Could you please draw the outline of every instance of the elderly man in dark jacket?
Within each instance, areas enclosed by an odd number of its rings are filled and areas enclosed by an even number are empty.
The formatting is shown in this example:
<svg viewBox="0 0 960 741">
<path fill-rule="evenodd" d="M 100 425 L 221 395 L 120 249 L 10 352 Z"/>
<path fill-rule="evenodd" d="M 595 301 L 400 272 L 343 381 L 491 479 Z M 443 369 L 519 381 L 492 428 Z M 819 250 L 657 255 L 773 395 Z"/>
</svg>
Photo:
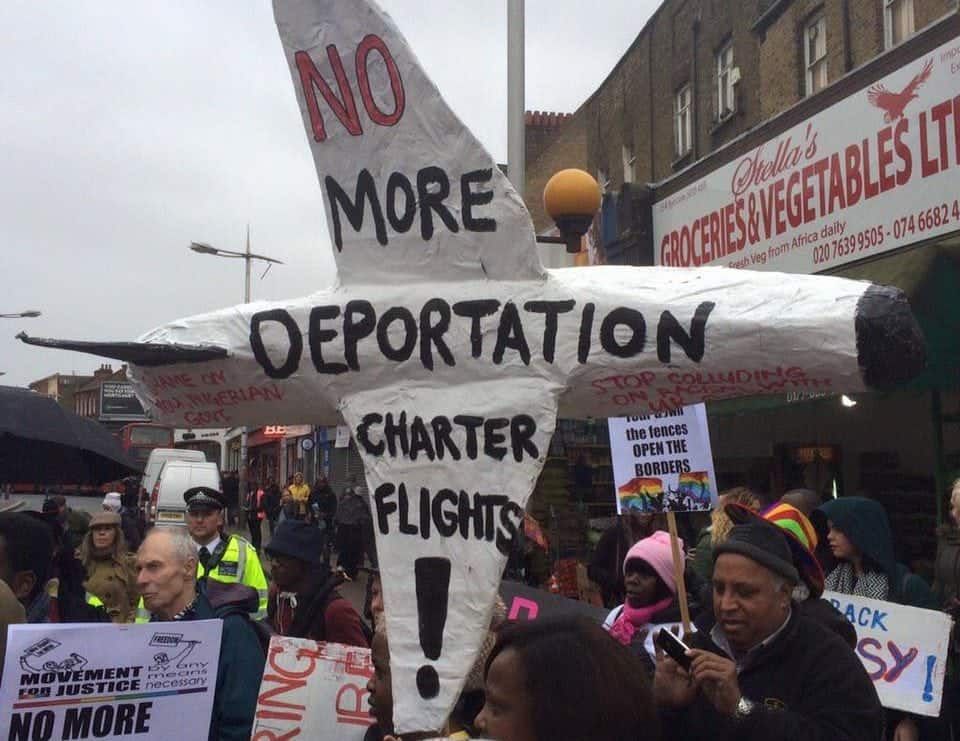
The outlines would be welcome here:
<svg viewBox="0 0 960 741">
<path fill-rule="evenodd" d="M 249 741 L 265 659 L 264 651 L 248 613 L 257 611 L 258 596 L 255 590 L 244 585 L 209 582 L 210 596 L 198 590 L 196 582 L 197 562 L 196 547 L 184 528 L 165 527 L 151 529 L 137 553 L 138 587 L 153 621 L 187 621 L 221 618 L 223 622 L 216 686 L 208 735 L 210 741 Z M 190 726 L 190 719 L 185 717 L 182 738 L 200 738 L 196 728 Z"/>
<path fill-rule="evenodd" d="M 877 741 L 881 736 L 883 714 L 874 686 L 853 650 L 833 631 L 802 615 L 790 595 L 800 576 L 793 564 L 790 549 L 780 529 L 770 523 L 756 522 L 733 527 L 727 540 L 716 549 L 713 584 L 716 624 L 709 634 L 696 634 L 686 655 L 690 663 L 688 671 L 666 656 L 659 659 L 655 679 L 655 696 L 661 710 L 666 737 L 688 741 L 765 741 L 773 739 L 794 741 Z"/>
</svg>

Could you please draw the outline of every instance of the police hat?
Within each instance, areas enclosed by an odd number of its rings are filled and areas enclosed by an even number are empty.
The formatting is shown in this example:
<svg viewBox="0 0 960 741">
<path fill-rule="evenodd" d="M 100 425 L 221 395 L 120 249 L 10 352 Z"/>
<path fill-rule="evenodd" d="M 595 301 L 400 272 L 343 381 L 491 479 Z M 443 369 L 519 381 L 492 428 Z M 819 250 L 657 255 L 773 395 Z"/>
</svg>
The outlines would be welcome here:
<svg viewBox="0 0 960 741">
<path fill-rule="evenodd" d="M 219 491 L 210 487 L 202 486 L 198 486 L 187 489 L 184 493 L 183 497 L 188 509 L 198 509 L 202 508 L 219 510 L 226 508 L 227 503 L 223 494 Z"/>
</svg>

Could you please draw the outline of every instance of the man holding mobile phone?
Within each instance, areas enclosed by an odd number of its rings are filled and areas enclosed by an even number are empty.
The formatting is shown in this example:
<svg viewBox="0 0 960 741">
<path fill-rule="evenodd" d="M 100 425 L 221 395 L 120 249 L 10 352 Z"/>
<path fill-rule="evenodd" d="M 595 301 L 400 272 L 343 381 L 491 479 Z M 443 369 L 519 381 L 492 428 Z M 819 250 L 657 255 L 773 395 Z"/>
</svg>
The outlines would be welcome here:
<svg viewBox="0 0 960 741">
<path fill-rule="evenodd" d="M 785 537 L 777 527 L 764 521 L 736 526 L 715 552 L 713 586 L 714 628 L 689 637 L 689 670 L 660 652 L 655 677 L 655 695 L 668 735 L 689 741 L 794 739 L 798 740 L 877 741 L 882 735 L 882 712 L 874 686 L 853 650 L 832 631 L 801 615 L 791 601 L 791 593 L 799 578 Z"/>
</svg>

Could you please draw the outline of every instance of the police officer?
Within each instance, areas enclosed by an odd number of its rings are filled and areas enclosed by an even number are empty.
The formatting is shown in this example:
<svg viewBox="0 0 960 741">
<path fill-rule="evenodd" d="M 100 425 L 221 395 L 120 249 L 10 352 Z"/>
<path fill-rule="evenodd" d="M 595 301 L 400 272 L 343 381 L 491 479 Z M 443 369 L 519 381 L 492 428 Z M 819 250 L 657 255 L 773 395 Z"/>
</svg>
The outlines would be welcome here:
<svg viewBox="0 0 960 741">
<path fill-rule="evenodd" d="M 258 591 L 259 607 L 255 619 L 264 618 L 267 613 L 268 584 L 255 548 L 245 539 L 224 532 L 224 512 L 228 504 L 223 493 L 209 487 L 199 486 L 186 490 L 183 495 L 187 508 L 186 518 L 188 530 L 198 550 L 197 580 L 200 585 L 207 579 L 228 583 L 240 582 Z"/>
</svg>

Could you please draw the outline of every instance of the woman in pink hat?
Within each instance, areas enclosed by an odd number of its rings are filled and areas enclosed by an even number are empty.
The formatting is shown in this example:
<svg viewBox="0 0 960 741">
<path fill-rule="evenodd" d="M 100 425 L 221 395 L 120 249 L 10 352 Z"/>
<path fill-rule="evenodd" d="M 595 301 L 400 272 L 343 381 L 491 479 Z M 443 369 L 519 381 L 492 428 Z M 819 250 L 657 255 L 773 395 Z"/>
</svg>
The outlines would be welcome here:
<svg viewBox="0 0 960 741">
<path fill-rule="evenodd" d="M 657 531 L 633 545 L 628 552 L 623 563 L 626 598 L 624 603 L 611 611 L 604 623 L 604 627 L 618 641 L 646 660 L 652 675 L 653 664 L 644 646 L 651 625 L 679 622 L 680 618 L 676 597 L 677 588 L 673 563 L 670 536 L 667 532 Z M 681 540 L 680 547 L 682 553 L 683 545 Z"/>
</svg>

